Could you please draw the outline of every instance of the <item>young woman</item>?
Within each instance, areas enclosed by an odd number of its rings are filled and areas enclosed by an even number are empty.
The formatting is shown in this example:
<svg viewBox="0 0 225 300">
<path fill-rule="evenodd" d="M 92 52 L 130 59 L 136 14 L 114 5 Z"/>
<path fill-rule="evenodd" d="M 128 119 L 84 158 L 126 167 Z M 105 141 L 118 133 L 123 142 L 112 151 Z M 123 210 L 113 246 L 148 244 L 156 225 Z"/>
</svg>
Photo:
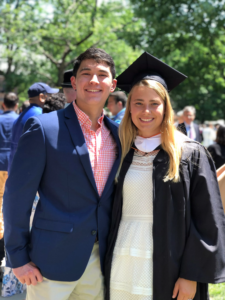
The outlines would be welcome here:
<svg viewBox="0 0 225 300">
<path fill-rule="evenodd" d="M 225 222 L 214 165 L 207 151 L 198 143 L 188 138 L 176 130 L 173 124 L 173 113 L 168 92 L 170 88 L 164 78 L 171 74 L 162 74 L 164 69 L 159 67 L 160 75 L 149 71 L 150 75 L 145 73 L 135 78 L 130 79 L 132 87 L 128 98 L 126 112 L 119 129 L 119 133 L 122 147 L 122 161 L 120 170 L 117 180 L 117 185 L 113 207 L 111 228 L 105 264 L 106 300 L 169 300 L 173 298 L 180 300 L 208 300 L 207 283 L 216 283 L 225 281 Z M 139 65 L 142 65 L 143 55 L 139 60 Z M 144 68 L 148 65 L 145 61 Z M 136 65 L 135 70 L 139 70 Z"/>
</svg>

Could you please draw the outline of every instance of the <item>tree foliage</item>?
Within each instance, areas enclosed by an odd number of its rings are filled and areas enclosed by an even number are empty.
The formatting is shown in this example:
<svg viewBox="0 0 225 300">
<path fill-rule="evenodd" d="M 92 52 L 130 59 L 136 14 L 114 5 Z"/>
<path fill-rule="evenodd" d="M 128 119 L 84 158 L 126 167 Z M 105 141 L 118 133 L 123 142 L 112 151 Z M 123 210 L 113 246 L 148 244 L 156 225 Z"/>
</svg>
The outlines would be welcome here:
<svg viewBox="0 0 225 300">
<path fill-rule="evenodd" d="M 197 117 L 199 120 L 225 118 L 225 97 L 224 93 L 225 81 L 225 74 L 224 70 L 225 64 L 225 49 L 224 45 L 225 21 L 225 4 L 224 0 L 217 1 L 207 0 L 187 0 L 183 1 L 177 0 L 131 0 L 135 10 L 136 16 L 145 20 L 144 24 L 140 33 L 142 39 L 139 45 L 152 54 L 160 58 L 164 61 L 188 76 L 188 79 L 176 89 L 171 94 L 174 101 L 174 105 L 177 110 L 181 109 L 186 105 L 194 105 L 197 110 Z"/>
<path fill-rule="evenodd" d="M 96 0 L 67 0 L 31 1 L 17 0 L 19 1 L 5 1 L 0 9 L 3 17 L 0 22 L 1 32 L 1 41 L 4 46 L 3 51 L 3 55 L 7 68 L 0 72 L 6 76 L 7 84 L 7 88 L 11 89 L 15 86 L 19 86 L 19 93 L 23 93 L 28 86 L 35 81 L 43 81 L 53 85 L 60 86 L 63 76 L 63 72 L 67 69 L 72 68 L 74 58 L 89 47 L 94 46 L 102 48 L 112 55 L 115 61 L 118 74 L 140 54 L 140 50 L 134 50 L 123 38 L 123 31 L 125 35 L 131 29 L 136 35 L 139 31 L 140 25 L 139 21 L 132 22 L 133 18 L 133 14 L 131 10 L 126 8 L 119 2 L 111 2 L 103 3 L 99 6 Z"/>
</svg>

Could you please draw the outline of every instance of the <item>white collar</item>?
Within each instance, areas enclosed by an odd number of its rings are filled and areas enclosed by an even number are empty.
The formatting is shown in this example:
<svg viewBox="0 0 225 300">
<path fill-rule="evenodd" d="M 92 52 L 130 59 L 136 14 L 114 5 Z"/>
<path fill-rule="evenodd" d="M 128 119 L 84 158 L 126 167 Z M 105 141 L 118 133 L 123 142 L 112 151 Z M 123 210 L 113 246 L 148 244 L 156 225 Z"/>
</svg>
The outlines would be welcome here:
<svg viewBox="0 0 225 300">
<path fill-rule="evenodd" d="M 149 138 L 144 138 L 140 136 L 136 136 L 135 140 L 134 142 L 137 148 L 141 151 L 146 152 L 150 152 L 154 150 L 156 148 L 161 144 L 161 134 L 159 134 Z"/>
</svg>

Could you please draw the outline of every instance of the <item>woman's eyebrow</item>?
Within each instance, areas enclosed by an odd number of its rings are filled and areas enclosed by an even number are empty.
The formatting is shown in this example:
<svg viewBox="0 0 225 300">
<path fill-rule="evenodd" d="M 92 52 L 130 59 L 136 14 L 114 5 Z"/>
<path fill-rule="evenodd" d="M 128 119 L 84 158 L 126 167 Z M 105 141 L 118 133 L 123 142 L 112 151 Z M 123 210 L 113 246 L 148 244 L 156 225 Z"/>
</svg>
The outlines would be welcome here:
<svg viewBox="0 0 225 300">
<path fill-rule="evenodd" d="M 150 102 L 161 101 L 158 99 L 152 99 L 150 100 L 148 101 Z M 144 100 L 142 99 L 136 98 L 138 99 L 134 99 L 134 101 L 139 101 L 144 102 Z"/>
</svg>

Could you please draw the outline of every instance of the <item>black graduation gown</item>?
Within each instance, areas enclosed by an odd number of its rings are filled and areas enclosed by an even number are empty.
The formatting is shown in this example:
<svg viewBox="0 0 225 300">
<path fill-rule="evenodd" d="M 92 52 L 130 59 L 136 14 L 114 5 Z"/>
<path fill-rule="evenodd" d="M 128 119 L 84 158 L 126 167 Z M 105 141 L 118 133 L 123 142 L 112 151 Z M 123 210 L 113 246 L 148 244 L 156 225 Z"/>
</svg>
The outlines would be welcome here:
<svg viewBox="0 0 225 300">
<path fill-rule="evenodd" d="M 212 157 L 216 167 L 216 169 L 218 169 L 223 165 L 225 164 L 225 145 L 221 145 L 221 144 L 216 143 L 208 147 L 208 151 L 209 151 Z"/>
<path fill-rule="evenodd" d="M 184 143 L 185 151 L 183 151 L 180 167 L 180 173 L 181 179 L 179 183 L 170 182 L 164 182 L 163 179 L 168 169 L 169 156 L 159 145 L 160 150 L 153 162 L 153 300 L 171 300 L 175 283 L 179 277 L 197 282 L 197 292 L 194 300 L 208 300 L 208 283 L 219 283 L 225 281 L 225 220 L 216 174 L 214 163 L 205 148 L 196 142 L 184 137 Z M 106 290 L 105 299 L 110 300 L 110 276 L 113 253 L 122 213 L 123 198 L 122 194 L 124 179 L 133 158 L 134 151 L 132 148 L 124 160 L 121 170 L 116 188 L 112 212 L 112 221 L 108 241 L 108 248 L 105 261 L 105 278 Z"/>
</svg>

